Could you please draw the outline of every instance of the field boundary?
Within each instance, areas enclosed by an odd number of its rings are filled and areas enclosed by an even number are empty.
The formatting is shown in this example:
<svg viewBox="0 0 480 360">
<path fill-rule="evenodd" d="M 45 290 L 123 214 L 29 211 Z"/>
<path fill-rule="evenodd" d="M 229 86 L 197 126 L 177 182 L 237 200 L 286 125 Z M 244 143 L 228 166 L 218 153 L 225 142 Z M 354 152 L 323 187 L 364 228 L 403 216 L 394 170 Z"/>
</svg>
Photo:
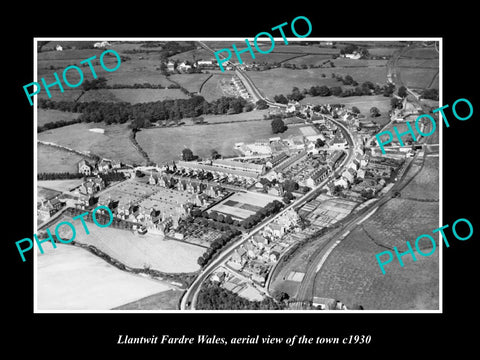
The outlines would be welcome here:
<svg viewBox="0 0 480 360">
<path fill-rule="evenodd" d="M 214 74 L 209 74 L 209 75 L 201 84 L 198 91 L 198 94 L 201 94 L 201 92 L 206 82 L 213 77 Z"/>
</svg>

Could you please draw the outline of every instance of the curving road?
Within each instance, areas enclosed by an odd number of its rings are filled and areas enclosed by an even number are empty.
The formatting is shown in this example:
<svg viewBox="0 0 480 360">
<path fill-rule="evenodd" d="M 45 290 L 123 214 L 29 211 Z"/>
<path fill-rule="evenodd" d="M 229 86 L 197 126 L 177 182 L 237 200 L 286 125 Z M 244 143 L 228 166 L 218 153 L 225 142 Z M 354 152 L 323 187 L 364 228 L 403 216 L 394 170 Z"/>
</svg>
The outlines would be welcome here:
<svg viewBox="0 0 480 360">
<path fill-rule="evenodd" d="M 205 280 L 207 280 L 214 270 L 221 265 L 223 265 L 232 254 L 236 248 L 248 240 L 252 236 L 263 229 L 267 225 L 278 217 L 284 212 L 293 207 L 296 208 L 303 206 L 307 202 L 316 197 L 323 186 L 333 178 L 337 173 L 341 172 L 350 165 L 353 160 L 353 150 L 355 143 L 348 129 L 342 124 L 332 118 L 326 116 L 334 123 L 345 131 L 347 140 L 349 147 L 348 155 L 343 161 L 337 170 L 330 175 L 330 176 L 302 197 L 291 203 L 280 212 L 268 220 L 262 223 L 248 233 L 222 251 L 220 255 L 204 268 L 184 294 L 179 305 L 181 310 L 194 310 L 201 286 Z"/>
</svg>

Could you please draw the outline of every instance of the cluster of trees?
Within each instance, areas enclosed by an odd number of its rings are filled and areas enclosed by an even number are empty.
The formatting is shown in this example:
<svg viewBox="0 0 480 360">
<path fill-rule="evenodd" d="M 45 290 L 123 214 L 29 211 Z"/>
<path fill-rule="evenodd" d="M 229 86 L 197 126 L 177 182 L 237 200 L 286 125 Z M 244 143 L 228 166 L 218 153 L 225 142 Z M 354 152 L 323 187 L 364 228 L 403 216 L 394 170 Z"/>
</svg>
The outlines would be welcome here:
<svg viewBox="0 0 480 360">
<path fill-rule="evenodd" d="M 277 117 L 272 120 L 271 125 L 273 134 L 281 133 L 285 132 L 288 128 L 280 117 Z"/>
<path fill-rule="evenodd" d="M 202 310 L 281 310 L 286 308 L 286 303 L 277 301 L 267 296 L 263 301 L 251 301 L 236 294 L 229 290 L 223 288 L 217 284 L 212 283 L 201 288 L 197 301 L 196 308 Z"/>
<path fill-rule="evenodd" d="M 38 173 L 37 175 L 37 179 L 40 180 L 47 180 L 68 179 L 76 179 L 81 178 L 85 175 L 78 173 L 71 173 L 67 172 L 57 173 L 48 173 L 42 172 L 44 173 Z"/>
<path fill-rule="evenodd" d="M 211 243 L 209 248 L 205 251 L 203 255 L 198 258 L 197 263 L 202 267 L 206 265 L 212 258 L 214 254 L 215 254 L 229 242 L 237 236 L 241 234 L 240 230 L 234 229 L 227 231 L 222 233 L 222 235 Z"/>
<path fill-rule="evenodd" d="M 132 104 L 124 102 L 115 103 L 111 102 L 107 103 L 94 101 L 90 102 L 59 101 L 55 101 L 48 99 L 39 99 L 39 107 L 42 109 L 54 109 L 62 111 L 82 113 L 79 117 L 81 122 L 104 122 L 107 124 L 118 123 L 122 124 L 128 121 L 132 121 L 132 128 L 150 127 L 150 123 L 165 120 L 173 120 L 177 121 L 184 118 L 193 117 L 197 117 L 204 114 L 232 114 L 241 113 L 247 103 L 245 99 L 238 97 L 222 97 L 209 103 L 201 96 L 193 96 L 188 99 L 183 99 L 167 100 L 152 102 Z"/>
<path fill-rule="evenodd" d="M 261 209 L 254 214 L 248 217 L 240 222 L 241 226 L 245 229 L 249 229 L 259 223 L 265 218 L 278 212 L 283 208 L 284 204 L 278 200 L 274 200 L 266 205 Z"/>
<path fill-rule="evenodd" d="M 150 50 L 146 49 L 135 49 L 123 50 L 122 52 L 127 54 L 148 53 L 155 53 L 160 55 L 160 60 L 165 60 L 169 57 L 177 54 L 183 52 L 194 50 L 196 47 L 193 41 L 189 41 L 185 42 L 183 40 L 181 44 L 175 41 L 170 41 L 163 44 L 157 43 L 159 44 L 153 44 L 154 46 L 150 46 L 146 45 L 147 43 L 141 45 L 142 48 L 146 48 L 161 47 L 161 49 Z"/>
<path fill-rule="evenodd" d="M 68 120 L 61 120 L 54 122 L 50 122 L 46 123 L 42 126 L 37 126 L 37 131 L 38 133 L 52 129 L 53 129 L 82 122 L 82 119 L 78 118 L 74 119 Z"/>
<path fill-rule="evenodd" d="M 312 64 L 304 64 L 298 65 L 294 63 L 290 63 L 286 62 L 282 63 L 282 68 L 287 68 L 293 70 L 303 70 L 315 68 L 323 68 L 328 66 L 332 68 L 336 66 L 335 65 L 332 60 L 325 60 L 320 64 L 316 65 Z M 323 75 L 322 73 L 323 77 L 325 77 L 324 73 Z"/>
<path fill-rule="evenodd" d="M 304 89 L 300 91 L 297 86 L 293 88 L 291 93 L 286 96 L 282 94 L 274 96 L 274 101 L 279 103 L 286 104 L 290 101 L 299 101 L 305 98 L 307 94 L 311 96 L 321 96 L 323 97 L 332 95 L 338 97 L 360 96 L 367 95 L 377 95 L 382 94 L 388 98 L 394 91 L 394 85 L 388 84 L 381 86 L 368 81 L 366 81 L 359 85 L 352 77 L 348 75 L 344 78 L 340 77 L 337 79 L 345 84 L 355 86 L 355 89 L 344 89 L 339 86 L 335 86 L 329 87 L 325 85 L 317 86 L 313 86 L 308 89 Z"/>
<path fill-rule="evenodd" d="M 104 181 L 107 186 L 110 182 L 121 181 L 125 180 L 126 178 L 125 174 L 122 172 L 108 172 L 110 173 L 100 174 L 100 176 Z"/>
<path fill-rule="evenodd" d="M 342 55 L 347 54 L 351 54 L 355 52 L 356 52 L 360 53 L 363 58 L 367 58 L 369 55 L 369 53 L 367 49 L 366 48 L 358 47 L 357 45 L 353 44 L 348 44 L 347 46 L 340 50 L 340 54 Z"/>
<path fill-rule="evenodd" d="M 426 99 L 439 100 L 439 94 L 438 89 L 432 88 L 430 89 L 425 89 L 422 94 L 422 97 Z"/>
</svg>

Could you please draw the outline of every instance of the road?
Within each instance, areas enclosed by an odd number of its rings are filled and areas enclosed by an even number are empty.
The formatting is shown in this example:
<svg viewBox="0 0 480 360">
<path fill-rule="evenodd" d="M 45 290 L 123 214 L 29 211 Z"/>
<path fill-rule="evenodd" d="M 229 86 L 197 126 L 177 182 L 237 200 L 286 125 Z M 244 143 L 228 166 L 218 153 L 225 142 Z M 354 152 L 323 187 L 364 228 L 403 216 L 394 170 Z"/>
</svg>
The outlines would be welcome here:
<svg viewBox="0 0 480 360">
<path fill-rule="evenodd" d="M 323 186 L 333 178 L 337 173 L 341 172 L 348 167 L 353 159 L 353 152 L 354 142 L 353 138 L 345 126 L 334 119 L 329 119 L 332 121 L 344 130 L 347 135 L 347 141 L 350 147 L 350 149 L 347 156 L 337 170 L 334 172 L 326 179 L 309 192 L 286 207 L 280 212 L 265 222 L 262 223 L 237 241 L 227 246 L 227 248 L 223 250 L 221 254 L 203 269 L 181 299 L 180 308 L 182 310 L 186 310 L 190 308 L 194 310 L 195 306 L 202 283 L 207 280 L 212 273 L 218 266 L 223 265 L 232 254 L 236 248 L 248 240 L 252 236 L 263 229 L 267 225 L 273 221 L 283 213 L 291 208 L 298 208 L 302 206 L 307 202 L 316 197 Z"/>
</svg>

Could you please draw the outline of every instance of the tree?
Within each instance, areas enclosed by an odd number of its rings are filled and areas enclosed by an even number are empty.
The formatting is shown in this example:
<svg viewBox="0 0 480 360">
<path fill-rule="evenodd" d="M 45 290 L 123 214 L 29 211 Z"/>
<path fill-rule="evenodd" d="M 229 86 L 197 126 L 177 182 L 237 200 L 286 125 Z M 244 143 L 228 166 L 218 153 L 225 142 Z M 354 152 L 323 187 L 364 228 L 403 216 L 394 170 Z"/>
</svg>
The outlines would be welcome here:
<svg viewBox="0 0 480 360">
<path fill-rule="evenodd" d="M 299 184 L 293 180 L 288 179 L 286 180 L 285 180 L 283 184 L 283 188 L 285 191 L 286 192 L 293 192 L 299 189 Z"/>
<path fill-rule="evenodd" d="M 269 106 L 265 100 L 261 99 L 257 101 L 256 104 L 258 110 L 268 109 L 269 107 Z"/>
<path fill-rule="evenodd" d="M 373 117 L 377 117 L 381 115 L 381 114 L 378 108 L 376 107 L 371 107 L 370 112 L 371 116 Z"/>
<path fill-rule="evenodd" d="M 190 161 L 194 159 L 193 153 L 191 149 L 187 148 L 186 148 L 182 150 L 182 159 L 185 161 Z"/>
<path fill-rule="evenodd" d="M 287 126 L 286 126 L 281 118 L 275 118 L 271 123 L 272 130 L 273 134 L 282 133 L 287 130 Z"/>
<path fill-rule="evenodd" d="M 335 86 L 330 88 L 330 92 L 333 96 L 337 96 L 337 97 L 341 95 L 342 94 L 342 90 L 341 87 L 337 86 Z"/>
<path fill-rule="evenodd" d="M 282 94 L 278 95 L 275 95 L 274 97 L 274 101 L 278 103 L 284 104 L 288 104 L 288 99 Z"/>
<path fill-rule="evenodd" d="M 315 147 L 318 148 L 323 147 L 325 144 L 325 142 L 319 138 L 316 140 Z"/>
<path fill-rule="evenodd" d="M 217 159 L 221 157 L 221 156 L 218 152 L 217 150 L 213 149 L 211 151 L 211 158 L 213 159 Z"/>
<path fill-rule="evenodd" d="M 396 97 L 392 97 L 390 102 L 392 109 L 399 108 L 401 108 L 402 101 Z"/>
<path fill-rule="evenodd" d="M 351 110 L 354 114 L 360 114 L 360 110 L 355 106 L 353 106 Z"/>
<path fill-rule="evenodd" d="M 401 86 L 398 90 L 398 96 L 403 97 L 401 98 L 405 98 L 408 94 L 407 90 L 405 86 Z"/>
</svg>

